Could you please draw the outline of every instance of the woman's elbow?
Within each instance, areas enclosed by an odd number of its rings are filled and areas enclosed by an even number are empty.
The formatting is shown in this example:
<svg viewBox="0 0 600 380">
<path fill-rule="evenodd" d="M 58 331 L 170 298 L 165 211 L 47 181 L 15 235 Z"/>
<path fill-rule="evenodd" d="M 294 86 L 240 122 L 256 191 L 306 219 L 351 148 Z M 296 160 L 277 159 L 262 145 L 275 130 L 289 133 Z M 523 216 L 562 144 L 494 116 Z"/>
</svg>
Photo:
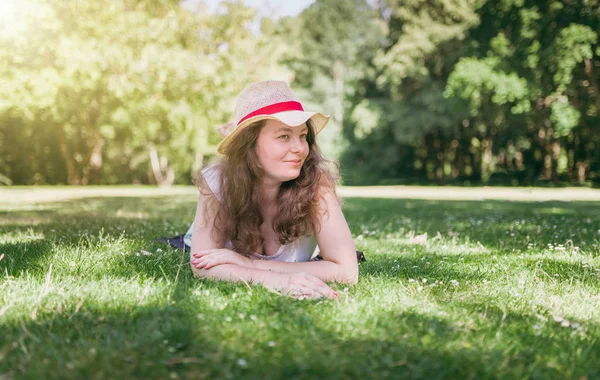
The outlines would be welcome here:
<svg viewBox="0 0 600 380">
<path fill-rule="evenodd" d="M 357 283 L 358 281 L 358 265 L 354 264 L 355 265 L 350 265 L 342 270 L 340 274 L 338 282 L 346 284 L 350 284 L 352 285 Z"/>
<path fill-rule="evenodd" d="M 190 262 L 191 269 L 194 277 L 201 279 L 213 279 L 214 276 L 209 273 L 209 270 L 205 269 L 201 269 L 196 267 L 192 264 Z"/>
</svg>

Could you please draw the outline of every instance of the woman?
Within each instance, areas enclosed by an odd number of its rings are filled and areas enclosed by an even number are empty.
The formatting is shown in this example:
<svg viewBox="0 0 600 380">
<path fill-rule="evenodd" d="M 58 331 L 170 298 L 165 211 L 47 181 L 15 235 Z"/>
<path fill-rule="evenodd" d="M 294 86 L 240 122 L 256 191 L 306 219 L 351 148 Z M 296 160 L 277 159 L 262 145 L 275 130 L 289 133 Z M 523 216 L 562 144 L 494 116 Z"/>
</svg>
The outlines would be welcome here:
<svg viewBox="0 0 600 380">
<path fill-rule="evenodd" d="M 250 86 L 241 93 L 236 106 L 236 121 L 234 130 L 224 138 L 217 150 L 224 155 L 218 163 L 203 170 L 197 182 L 200 190 L 195 219 L 186 236 L 191 246 L 191 264 L 195 277 L 260 284 L 295 297 L 338 297 L 325 281 L 356 283 L 358 276 L 357 256 L 349 228 L 342 213 L 335 189 L 335 177 L 328 169 L 329 161 L 325 160 L 319 151 L 315 137 L 328 122 L 329 117 L 317 112 L 305 112 L 285 81 L 263 81 Z M 321 261 L 310 261 L 318 245 L 322 257 Z"/>
</svg>

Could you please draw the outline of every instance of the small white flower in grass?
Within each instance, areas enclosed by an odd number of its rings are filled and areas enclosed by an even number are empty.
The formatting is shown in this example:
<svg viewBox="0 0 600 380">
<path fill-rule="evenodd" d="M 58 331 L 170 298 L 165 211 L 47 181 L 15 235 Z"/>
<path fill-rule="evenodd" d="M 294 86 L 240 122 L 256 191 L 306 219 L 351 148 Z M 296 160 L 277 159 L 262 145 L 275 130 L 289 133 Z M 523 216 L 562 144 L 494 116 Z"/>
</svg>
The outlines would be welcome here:
<svg viewBox="0 0 600 380">
<path fill-rule="evenodd" d="M 417 289 L 418 291 L 422 291 L 423 290 L 423 286 L 419 286 Z"/>
<path fill-rule="evenodd" d="M 258 320 L 256 316 L 254 315 L 250 315 L 250 317 L 249 317 L 251 320 L 256 322 Z"/>
<path fill-rule="evenodd" d="M 564 320 L 561 322 L 561 326 L 564 327 L 568 327 L 570 326 L 570 322 L 568 320 Z"/>
<path fill-rule="evenodd" d="M 272 341 L 269 341 L 268 344 L 269 347 L 273 347 L 276 346 L 276 342 Z"/>
<path fill-rule="evenodd" d="M 238 315 L 240 319 L 244 319 L 245 318 L 245 314 L 243 313 L 241 313 Z"/>
<path fill-rule="evenodd" d="M 451 280 L 450 283 L 454 286 L 458 286 L 459 284 L 460 283 L 456 280 Z"/>
<path fill-rule="evenodd" d="M 415 280 L 411 278 L 407 281 L 410 283 L 414 283 L 415 281 Z"/>
<path fill-rule="evenodd" d="M 141 250 L 141 254 L 145 256 L 149 256 L 153 254 L 152 253 L 144 250 Z"/>
<path fill-rule="evenodd" d="M 247 361 L 243 358 L 239 358 L 237 361 L 237 363 L 240 367 L 245 368 L 247 367 Z"/>
<path fill-rule="evenodd" d="M 159 247 L 156 252 L 159 253 L 163 252 L 162 251 L 161 247 L 160 249 Z"/>
<path fill-rule="evenodd" d="M 225 317 L 225 319 L 226 322 L 231 322 L 232 320 L 233 319 L 229 316 Z"/>
<path fill-rule="evenodd" d="M 423 278 L 422 281 L 422 283 L 427 283 L 427 279 L 425 278 Z"/>
</svg>

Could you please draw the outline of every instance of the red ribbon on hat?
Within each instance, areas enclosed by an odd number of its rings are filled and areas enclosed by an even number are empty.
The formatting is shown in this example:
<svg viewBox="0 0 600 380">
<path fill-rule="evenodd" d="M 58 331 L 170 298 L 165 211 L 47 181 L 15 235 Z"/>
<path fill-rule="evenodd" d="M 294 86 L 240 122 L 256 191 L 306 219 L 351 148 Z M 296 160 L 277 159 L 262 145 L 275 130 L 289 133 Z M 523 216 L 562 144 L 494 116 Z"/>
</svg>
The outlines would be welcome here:
<svg viewBox="0 0 600 380">
<path fill-rule="evenodd" d="M 245 120 L 258 115 L 270 115 L 281 112 L 290 111 L 304 111 L 304 110 L 300 102 L 294 101 L 283 102 L 277 103 L 263 107 L 247 114 L 239 121 L 237 125 L 239 125 Z"/>
</svg>

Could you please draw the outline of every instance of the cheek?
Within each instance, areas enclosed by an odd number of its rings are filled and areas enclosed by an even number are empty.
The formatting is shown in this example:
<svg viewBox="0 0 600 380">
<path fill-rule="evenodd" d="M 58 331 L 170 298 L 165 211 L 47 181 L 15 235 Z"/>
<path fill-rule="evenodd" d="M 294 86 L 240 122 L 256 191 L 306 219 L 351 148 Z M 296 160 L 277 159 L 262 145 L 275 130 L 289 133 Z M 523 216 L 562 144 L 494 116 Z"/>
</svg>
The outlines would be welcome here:
<svg viewBox="0 0 600 380">
<path fill-rule="evenodd" d="M 285 155 L 284 151 L 278 144 L 268 143 L 263 143 L 258 147 L 257 152 L 258 157 L 260 164 L 264 167 L 271 167 L 278 162 L 282 160 Z"/>
</svg>

